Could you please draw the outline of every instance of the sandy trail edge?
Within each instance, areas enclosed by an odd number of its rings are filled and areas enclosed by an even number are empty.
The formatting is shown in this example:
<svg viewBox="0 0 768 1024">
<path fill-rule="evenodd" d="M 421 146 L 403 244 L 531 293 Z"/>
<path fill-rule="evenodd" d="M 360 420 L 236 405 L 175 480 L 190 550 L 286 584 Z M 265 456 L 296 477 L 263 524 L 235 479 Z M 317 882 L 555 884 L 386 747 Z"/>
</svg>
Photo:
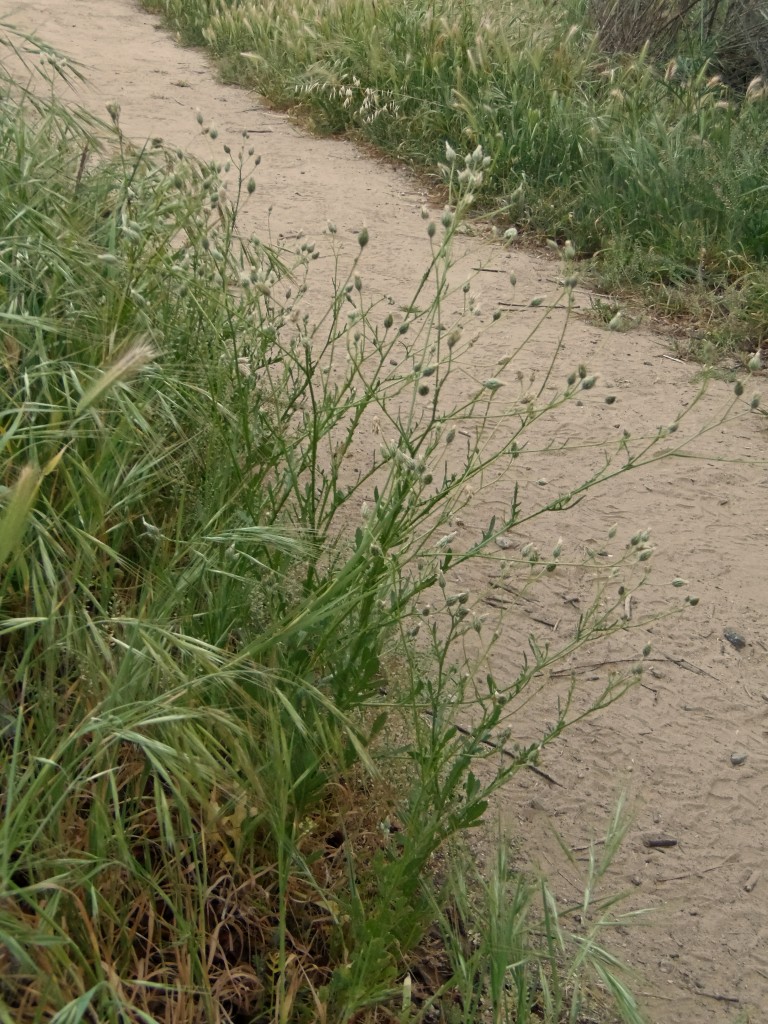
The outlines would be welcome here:
<svg viewBox="0 0 768 1024">
<path fill-rule="evenodd" d="M 523 772 L 503 795 L 501 811 L 512 835 L 521 837 L 526 857 L 545 866 L 564 898 L 579 897 L 579 879 L 558 853 L 550 824 L 575 848 L 600 835 L 622 788 L 632 798 L 636 816 L 611 878 L 616 886 L 634 890 L 630 906 L 660 908 L 641 925 L 619 933 L 613 944 L 638 969 L 641 1000 L 653 1024 L 703 1024 L 768 1019 L 768 670 L 768 483 L 766 431 L 755 416 L 717 430 L 706 439 L 711 461 L 674 461 L 628 477 L 594 494 L 558 526 L 575 546 L 599 543 L 614 520 L 625 533 L 650 524 L 659 547 L 653 584 L 639 599 L 651 608 L 678 575 L 689 581 L 702 600 L 695 613 L 659 624 L 648 632 L 658 656 L 653 675 L 619 704 L 575 729 L 547 753 L 546 766 L 564 788 L 553 788 Z M 350 143 L 306 137 L 289 119 L 269 111 L 250 93 L 219 84 L 204 54 L 179 48 L 155 20 L 127 0 L 39 0 L 12 4 L 4 19 L 37 34 L 85 64 L 89 81 L 76 98 L 100 115 L 110 99 L 122 103 L 122 129 L 136 140 L 156 136 L 204 156 L 219 152 L 195 130 L 194 111 L 199 108 L 233 146 L 244 128 L 264 157 L 259 187 L 263 205 L 252 226 L 263 232 L 269 204 L 271 229 L 287 238 L 302 230 L 318 240 L 328 218 L 334 221 L 353 252 L 355 233 L 366 222 L 373 238 L 366 254 L 366 278 L 395 298 L 409 295 L 428 258 L 420 213 L 424 190 L 408 175 L 363 156 Z M 695 393 L 694 368 L 669 360 L 663 340 L 649 333 L 607 334 L 581 321 L 567 329 L 567 362 L 585 361 L 620 398 L 615 408 L 600 407 L 601 397 L 572 410 L 567 432 L 577 444 L 603 428 L 669 423 Z M 548 258 L 524 253 L 504 254 L 482 240 L 469 239 L 464 254 L 464 268 L 495 262 L 517 273 L 519 302 L 549 289 L 558 269 Z M 559 624 L 570 598 L 581 594 L 579 579 L 554 584 L 508 621 L 494 662 L 497 674 L 517 661 L 528 613 Z M 486 314 L 476 352 L 478 373 L 492 373 L 497 363 L 532 326 L 530 311 L 492 323 Z M 606 659 L 633 656 L 645 638 L 612 641 L 583 676 L 605 678 Z M 485 309 L 510 296 L 504 274 L 483 274 Z M 642 833 L 663 831 L 681 840 L 675 850 L 653 851 L 642 846 Z M 724 627 L 737 627 L 749 642 L 740 653 L 723 640 Z M 578 471 L 571 460 L 567 469 L 529 465 L 524 476 L 533 483 L 545 473 Z M 508 498 L 508 480 L 486 499 L 488 509 Z M 746 877 L 762 868 L 764 877 L 750 894 L 743 890 Z M 734 769 L 728 757 L 736 749 L 749 753 L 745 767 Z M 709 402 L 723 401 L 728 388 L 715 384 Z M 542 703 L 519 728 L 535 727 Z M 471 577 L 466 583 L 486 590 L 490 581 Z M 469 535 L 487 519 L 481 518 L 462 527 Z"/>
</svg>

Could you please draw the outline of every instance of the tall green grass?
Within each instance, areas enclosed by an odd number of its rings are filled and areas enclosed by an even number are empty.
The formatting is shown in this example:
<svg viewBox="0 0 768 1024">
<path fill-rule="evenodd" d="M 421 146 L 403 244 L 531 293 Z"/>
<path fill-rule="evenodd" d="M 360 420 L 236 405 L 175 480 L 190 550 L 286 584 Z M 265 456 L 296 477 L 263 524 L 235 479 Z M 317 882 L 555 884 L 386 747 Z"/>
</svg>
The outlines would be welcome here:
<svg viewBox="0 0 768 1024">
<path fill-rule="evenodd" d="M 502 686 L 486 670 L 495 637 L 474 600 L 456 586 L 456 567 L 494 551 L 496 538 L 543 511 L 564 510 L 592 485 L 661 457 L 679 423 L 631 442 L 626 434 L 607 445 L 614 454 L 590 477 L 541 509 L 518 505 L 462 548 L 449 525 L 491 467 L 502 472 L 521 457 L 529 427 L 597 385 L 584 366 L 573 370 L 553 396 L 506 393 L 502 380 L 466 381 L 465 399 L 453 409 L 441 397 L 448 374 L 463 374 L 470 342 L 462 329 L 464 293 L 450 290 L 451 242 L 488 164 L 481 150 L 451 163 L 446 175 L 455 206 L 425 226 L 426 271 L 398 322 L 365 281 L 366 231 L 351 262 L 335 253 L 336 280 L 326 311 L 312 320 L 303 304 L 317 249 L 309 242 L 290 254 L 240 236 L 238 217 L 253 190 L 258 158 L 247 147 L 226 143 L 209 164 L 151 144 L 137 150 L 121 133 L 118 107 L 107 125 L 61 105 L 47 88 L 21 88 L 8 69 L 29 64 L 48 77 L 73 73 L 54 53 L 3 30 L 7 62 L 0 86 L 0 767 L 0 1020 L 7 1023 L 425 1020 L 434 1012 L 469 1022 L 483 999 L 496 1020 L 574 1020 L 599 989 L 607 989 L 623 1021 L 640 1017 L 598 935 L 614 918 L 593 892 L 608 863 L 592 863 L 583 906 L 595 910 L 595 928 L 586 933 L 536 880 L 511 877 L 502 856 L 491 881 L 466 892 L 461 872 L 432 870 L 484 816 L 492 793 L 518 770 L 535 767 L 541 749 L 572 722 L 622 696 L 636 675 L 613 677 L 584 703 L 567 693 L 556 718 L 530 746 L 502 749 L 528 688 L 572 651 L 623 628 L 624 588 L 641 584 L 653 550 L 646 532 L 634 536 L 559 649 L 531 639 L 517 678 Z M 547 552 L 528 545 L 508 567 L 528 586 L 559 568 L 561 544 Z M 493 928 L 473 949 L 462 938 L 491 914 Z M 365 466 L 351 464 L 349 453 L 363 440 L 372 454 Z"/>
<path fill-rule="evenodd" d="M 606 53 L 590 20 L 590 5 L 499 4 L 474 0 L 337 0 L 296 4 L 291 0 L 150 0 L 149 7 L 163 12 L 185 42 L 208 45 L 227 79 L 256 88 L 277 104 L 302 108 L 320 131 L 352 132 L 421 167 L 432 168 L 440 160 L 445 140 L 468 150 L 480 143 L 491 158 L 482 193 L 487 203 L 518 224 L 562 241 L 571 238 L 583 255 L 594 256 L 593 272 L 606 289 L 639 292 L 659 310 L 708 319 L 711 339 L 725 348 L 755 348 L 765 337 L 768 221 L 764 175 L 764 139 L 768 120 L 765 85 L 757 79 L 744 95 L 727 88 L 715 73 L 703 44 L 694 46 L 685 32 L 668 41 L 666 59 L 645 49 L 627 56 Z"/>
</svg>

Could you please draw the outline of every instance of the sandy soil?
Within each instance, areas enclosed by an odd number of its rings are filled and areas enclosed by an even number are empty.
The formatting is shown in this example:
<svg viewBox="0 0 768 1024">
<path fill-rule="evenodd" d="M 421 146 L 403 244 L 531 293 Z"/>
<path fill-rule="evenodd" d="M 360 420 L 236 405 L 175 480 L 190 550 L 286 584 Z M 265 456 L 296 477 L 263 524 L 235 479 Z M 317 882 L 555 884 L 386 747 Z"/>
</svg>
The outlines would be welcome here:
<svg viewBox="0 0 768 1024">
<path fill-rule="evenodd" d="M 768 584 L 768 435 L 763 417 L 745 416 L 712 431 L 695 446 L 703 458 L 669 460 L 602 486 L 565 518 L 548 517 L 512 539 L 514 547 L 461 580 L 490 608 L 514 597 L 497 587 L 500 563 L 530 538 L 553 544 L 561 532 L 578 559 L 588 547 L 602 548 L 611 523 L 619 523 L 615 554 L 637 528 L 651 527 L 656 548 L 655 570 L 634 603 L 634 621 L 676 596 L 670 581 L 681 576 L 701 599 L 697 609 L 579 654 L 573 661 L 584 696 L 652 640 L 651 669 L 624 700 L 576 727 L 547 750 L 543 764 L 559 786 L 523 772 L 506 789 L 499 806 L 511 834 L 522 841 L 521 856 L 546 868 L 563 898 L 580 899 L 579 871 L 560 854 L 553 829 L 584 859 L 587 844 L 603 834 L 620 791 L 627 791 L 635 816 L 610 878 L 613 886 L 630 892 L 627 908 L 656 908 L 641 923 L 614 935 L 614 948 L 637 968 L 636 989 L 653 1024 L 709 1024 L 768 1020 Z M 194 124 L 196 108 L 234 145 L 244 129 L 263 156 L 253 227 L 264 232 L 268 206 L 273 233 L 321 240 L 327 219 L 335 221 L 350 254 L 356 250 L 355 232 L 366 222 L 372 233 L 365 261 L 366 280 L 403 302 L 428 259 L 423 223 L 419 214 L 425 191 L 409 174 L 375 161 L 347 142 L 307 137 L 291 120 L 266 109 L 253 94 L 219 84 L 204 55 L 179 48 L 169 34 L 130 0 L 22 0 L 5 9 L 4 19 L 39 35 L 85 64 L 89 82 L 78 99 L 101 115 L 108 100 L 121 102 L 123 130 L 137 140 L 155 136 L 207 156 L 213 149 Z M 674 360 L 664 339 L 644 331 L 610 334 L 579 318 L 568 326 L 561 376 L 582 360 L 599 374 L 599 387 L 554 423 L 558 439 L 576 446 L 568 457 L 529 457 L 519 461 L 519 480 L 547 496 L 587 474 L 601 453 L 583 443 L 627 428 L 635 432 L 672 421 L 696 393 L 696 367 Z M 494 670 L 500 682 L 513 673 L 529 630 L 554 643 L 571 629 L 591 590 L 589 572 L 559 572 L 523 602 L 512 602 L 494 657 Z M 483 333 L 472 352 L 475 377 L 498 376 L 498 365 L 539 318 L 541 312 L 512 306 L 493 324 L 489 313 L 511 297 L 506 273 L 483 272 Z M 504 251 L 488 239 L 467 237 L 456 274 L 489 264 L 517 273 L 517 304 L 550 290 L 560 270 L 547 254 Z M 467 539 L 510 499 L 508 477 L 486 492 L 458 529 Z M 532 737 L 552 715 L 559 677 L 515 719 L 515 735 Z M 551 351 L 560 328 L 554 312 L 522 360 L 526 373 Z M 694 419 L 700 426 L 728 396 L 730 387 L 716 381 Z M 679 841 L 672 849 L 648 849 L 642 838 L 663 832 Z M 747 645 L 739 651 L 723 637 L 728 628 L 742 633 Z M 735 752 L 748 754 L 743 766 L 730 763 Z M 608 393 L 619 396 L 615 406 L 603 404 Z"/>
</svg>

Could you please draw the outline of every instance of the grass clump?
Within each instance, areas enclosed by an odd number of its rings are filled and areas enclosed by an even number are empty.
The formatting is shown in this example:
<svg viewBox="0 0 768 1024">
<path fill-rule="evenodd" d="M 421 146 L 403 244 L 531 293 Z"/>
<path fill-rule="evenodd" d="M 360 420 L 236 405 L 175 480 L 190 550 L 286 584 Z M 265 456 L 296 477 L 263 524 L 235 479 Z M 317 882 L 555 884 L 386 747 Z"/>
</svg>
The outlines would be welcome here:
<svg viewBox="0 0 768 1024">
<path fill-rule="evenodd" d="M 319 130 L 353 133 L 414 164 L 431 169 L 439 161 L 446 138 L 469 150 L 480 144 L 491 158 L 482 189 L 485 203 L 516 224 L 560 241 L 571 239 L 582 254 L 593 257 L 595 279 L 612 292 L 637 292 L 661 313 L 709 322 L 711 337 L 722 349 L 757 346 L 765 337 L 765 292 L 768 233 L 763 175 L 763 144 L 767 121 L 764 82 L 754 75 L 740 87 L 725 69 L 725 35 L 747 11 L 734 4 L 573 4 L 568 5 L 469 3 L 458 0 L 339 0 L 297 4 L 290 0 L 150 1 L 148 7 L 163 12 L 185 41 L 210 47 L 227 79 L 256 88 L 278 105 L 299 106 Z M 656 26 L 655 47 L 644 46 L 649 24 Z"/>
<path fill-rule="evenodd" d="M 598 934 L 614 917 L 593 891 L 607 864 L 592 865 L 584 896 L 597 924 L 586 934 L 536 881 L 512 877 L 502 858 L 492 881 L 469 896 L 449 857 L 460 836 L 483 819 L 493 792 L 519 769 L 535 768 L 542 748 L 573 722 L 621 697 L 637 675 L 615 676 L 585 699 L 572 684 L 536 742 L 511 746 L 515 709 L 555 662 L 628 625 L 621 615 L 628 589 L 641 584 L 653 551 L 647 531 L 633 537 L 558 649 L 531 638 L 512 679 L 498 683 L 486 667 L 496 639 L 475 597 L 458 589 L 457 568 L 499 551 L 498 539 L 545 511 L 563 511 L 599 482 L 660 457 L 678 423 L 645 437 L 600 444 L 600 464 L 587 478 L 540 507 L 519 501 L 463 546 L 451 525 L 490 472 L 511 472 L 537 424 L 596 386 L 583 366 L 551 392 L 560 344 L 540 386 L 471 378 L 466 323 L 477 311 L 471 293 L 449 286 L 452 239 L 491 163 L 479 148 L 462 160 L 450 151 L 444 174 L 453 205 L 425 231 L 426 270 L 398 322 L 364 281 L 366 231 L 351 262 L 333 249 L 336 279 L 326 309 L 309 313 L 307 286 L 318 249 L 307 241 L 291 254 L 241 235 L 240 218 L 259 161 L 245 141 L 203 164 L 154 143 L 138 150 L 123 138 L 116 105 L 106 125 L 61 105 L 50 92 L 19 86 L 10 73 L 42 49 L 7 32 L 0 100 L 0 360 L 0 659 L 0 1021 L 199 1022 L 474 1019 L 481 998 L 495 1020 L 576 1019 L 598 987 L 609 993 L 623 1021 L 640 1019 Z M 560 568 L 562 543 L 545 552 L 529 544 L 503 568 L 530 586 Z M 468 947 L 461 937 L 492 913 L 491 941 Z M 464 377 L 463 399 L 455 409 L 443 400 L 448 375 Z M 43 47 L 42 75 L 73 73 Z M 349 455 L 363 441 L 371 457 L 356 465 Z"/>
</svg>

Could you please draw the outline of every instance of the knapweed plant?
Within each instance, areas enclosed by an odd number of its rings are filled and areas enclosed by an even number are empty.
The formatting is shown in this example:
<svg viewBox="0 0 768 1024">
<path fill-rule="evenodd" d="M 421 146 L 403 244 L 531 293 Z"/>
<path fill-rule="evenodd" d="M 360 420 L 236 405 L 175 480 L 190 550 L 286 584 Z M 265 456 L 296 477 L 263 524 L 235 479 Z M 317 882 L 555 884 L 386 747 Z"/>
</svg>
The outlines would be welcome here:
<svg viewBox="0 0 768 1024">
<path fill-rule="evenodd" d="M 469 288 L 451 283 L 452 241 L 489 164 L 480 146 L 464 159 L 448 146 L 444 171 L 452 202 L 437 219 L 424 211 L 425 269 L 404 312 L 386 304 L 366 274 L 367 229 L 361 230 L 350 259 L 329 225 L 323 244 L 333 254 L 337 280 L 323 309 L 310 304 L 316 244 L 278 252 L 241 229 L 259 160 L 246 143 L 211 140 L 217 158 L 201 163 L 154 142 L 137 149 L 122 136 L 117 105 L 104 125 L 4 72 L 0 101 L 0 659 L 0 1021 L 197 1022 L 475 1019 L 480 999 L 497 1020 L 557 1019 L 583 1005 L 591 977 L 609 989 L 626 1020 L 637 1019 L 610 957 L 590 934 L 566 943 L 552 896 L 524 879 L 511 881 L 503 859 L 486 892 L 467 897 L 447 859 L 458 837 L 482 820 L 492 793 L 574 720 L 619 697 L 635 676 L 616 677 L 584 707 L 566 700 L 535 743 L 515 744 L 515 708 L 553 663 L 629 623 L 621 617 L 624 595 L 643 579 L 653 550 L 640 531 L 557 651 L 531 635 L 514 678 L 497 681 L 489 667 L 497 626 L 484 620 L 476 597 L 457 588 L 456 571 L 503 552 L 502 541 L 543 511 L 564 511 L 593 485 L 672 451 L 677 423 L 644 439 L 615 438 L 596 472 L 540 507 L 515 490 L 509 510 L 460 544 L 454 528 L 492 477 L 514 477 L 552 416 L 597 384 L 585 367 L 563 368 L 558 344 L 532 387 L 515 385 L 515 353 L 495 378 L 473 380 L 470 354 L 477 308 Z M 560 542 L 544 552 L 529 544 L 505 562 L 504 573 L 526 588 L 560 569 Z M 55 54 L 5 31 L 4 46 L 51 77 L 71 70 Z M 472 913 L 491 917 L 497 940 L 468 949 L 460 944 Z M 574 251 L 567 245 L 562 302 L 572 301 Z M 441 964 L 429 984 L 426 963 Z"/>
</svg>

